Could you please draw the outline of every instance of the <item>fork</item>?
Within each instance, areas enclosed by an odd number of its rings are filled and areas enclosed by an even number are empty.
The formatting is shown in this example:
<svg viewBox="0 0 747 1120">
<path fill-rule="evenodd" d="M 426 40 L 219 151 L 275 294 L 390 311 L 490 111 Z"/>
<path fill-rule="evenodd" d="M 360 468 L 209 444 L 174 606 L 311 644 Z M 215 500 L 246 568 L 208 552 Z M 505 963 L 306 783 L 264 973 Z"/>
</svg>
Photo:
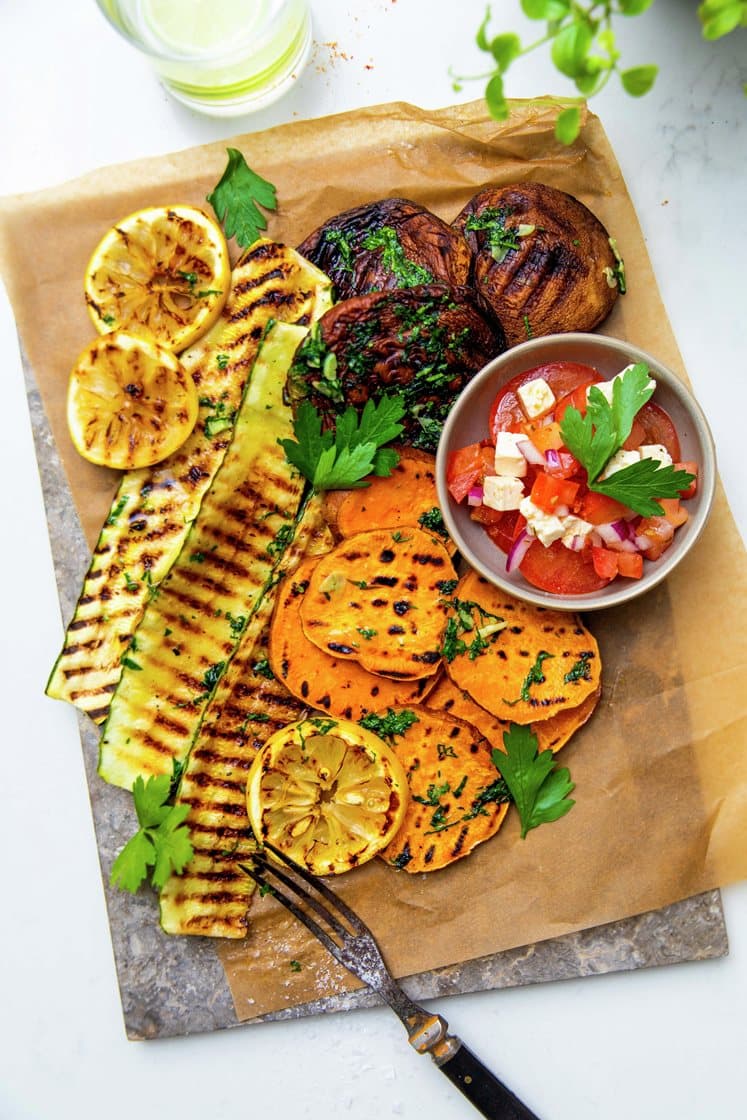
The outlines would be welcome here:
<svg viewBox="0 0 747 1120">
<path fill-rule="evenodd" d="M 448 1024 L 442 1016 L 429 1012 L 411 1000 L 391 975 L 373 935 L 365 924 L 323 881 L 298 865 L 273 845 L 266 842 L 252 857 L 252 865 L 239 865 L 263 891 L 268 891 L 303 924 L 342 965 L 380 995 L 397 1015 L 407 1030 L 409 1043 L 420 1054 L 430 1054 L 435 1063 L 481 1114 L 491 1120 L 540 1120 L 467 1047 L 457 1036 L 448 1033 Z M 277 887 L 278 882 L 286 888 L 286 894 Z M 267 859 L 266 850 L 272 854 L 273 860 Z"/>
</svg>

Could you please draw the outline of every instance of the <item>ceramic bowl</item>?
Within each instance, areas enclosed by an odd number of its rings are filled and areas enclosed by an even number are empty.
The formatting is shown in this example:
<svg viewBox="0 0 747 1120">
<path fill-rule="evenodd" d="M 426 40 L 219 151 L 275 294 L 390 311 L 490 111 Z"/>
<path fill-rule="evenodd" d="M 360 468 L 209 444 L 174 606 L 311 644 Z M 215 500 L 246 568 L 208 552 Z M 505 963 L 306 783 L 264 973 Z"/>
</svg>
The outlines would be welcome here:
<svg viewBox="0 0 747 1120">
<path fill-rule="evenodd" d="M 640 596 L 665 579 L 695 544 L 709 515 L 715 489 L 716 465 L 713 438 L 701 408 L 678 376 L 652 356 L 626 342 L 597 334 L 569 333 L 538 338 L 516 346 L 487 364 L 470 382 L 455 403 L 444 426 L 438 449 L 436 469 L 439 499 L 447 528 L 465 560 L 490 582 L 521 599 L 546 608 L 589 611 L 619 605 Z M 699 468 L 697 494 L 685 503 L 690 519 L 675 531 L 674 541 L 658 561 L 644 561 L 644 576 L 636 581 L 619 577 L 600 590 L 585 594 L 561 595 L 543 591 L 529 584 L 518 569 L 508 574 L 505 569 L 506 555 L 492 542 L 480 524 L 471 520 L 466 502 L 458 504 L 450 497 L 446 484 L 446 465 L 450 452 L 487 437 L 490 406 L 501 387 L 522 371 L 556 361 L 573 361 L 593 366 L 608 380 L 631 363 L 646 362 L 657 385 L 653 398 L 671 417 L 680 439 L 682 460 L 695 460 Z"/>
</svg>

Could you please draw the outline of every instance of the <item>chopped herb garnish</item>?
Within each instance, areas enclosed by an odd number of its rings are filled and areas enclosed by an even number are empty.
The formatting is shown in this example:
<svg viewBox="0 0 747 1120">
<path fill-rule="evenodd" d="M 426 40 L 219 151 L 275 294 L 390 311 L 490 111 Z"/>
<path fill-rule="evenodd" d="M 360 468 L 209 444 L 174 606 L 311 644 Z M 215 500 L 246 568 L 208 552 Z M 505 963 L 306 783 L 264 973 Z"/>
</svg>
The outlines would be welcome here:
<svg viewBox="0 0 747 1120">
<path fill-rule="evenodd" d="M 116 524 L 120 515 L 123 511 L 129 500 L 128 495 L 123 495 L 112 509 L 107 518 L 105 524 L 109 526 Z"/>
<path fill-rule="evenodd" d="M 449 535 L 445 525 L 442 512 L 440 508 L 436 506 L 418 516 L 418 522 L 423 529 L 434 533 L 447 539 Z"/>
<path fill-rule="evenodd" d="M 224 370 L 228 365 L 230 360 L 229 355 L 223 353 L 217 354 L 216 361 L 219 369 Z"/>
<path fill-rule="evenodd" d="M 261 658 L 252 665 L 252 669 L 254 673 L 267 679 L 271 680 L 275 679 L 268 658 Z"/>
<path fill-rule="evenodd" d="M 565 683 L 571 683 L 581 680 L 589 681 L 591 678 L 589 660 L 594 655 L 590 652 L 582 652 L 579 659 L 563 677 Z"/>
<path fill-rule="evenodd" d="M 398 288 L 408 288 L 416 285 L 433 283 L 433 274 L 426 268 L 408 258 L 394 228 L 383 225 L 380 229 L 370 232 L 362 242 L 363 248 L 370 250 L 381 248 L 381 264 L 391 272 L 398 282 Z"/>
<path fill-rule="evenodd" d="M 368 713 L 358 721 L 362 727 L 372 731 L 382 738 L 391 740 L 396 736 L 402 736 L 414 723 L 419 722 L 417 715 L 409 709 L 393 709 L 389 708 L 385 715 L 374 713 Z"/>
</svg>

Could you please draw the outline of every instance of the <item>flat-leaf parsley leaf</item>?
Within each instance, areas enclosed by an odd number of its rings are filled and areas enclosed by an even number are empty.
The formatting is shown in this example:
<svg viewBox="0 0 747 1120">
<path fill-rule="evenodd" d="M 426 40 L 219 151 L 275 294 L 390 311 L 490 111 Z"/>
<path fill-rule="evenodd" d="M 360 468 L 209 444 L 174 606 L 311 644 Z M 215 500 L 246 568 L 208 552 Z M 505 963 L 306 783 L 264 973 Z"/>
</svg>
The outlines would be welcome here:
<svg viewBox="0 0 747 1120">
<path fill-rule="evenodd" d="M 670 465 L 663 466 L 657 459 L 645 458 L 613 472 L 603 479 L 598 478 L 613 455 L 620 450 L 631 432 L 635 416 L 652 395 L 655 388 L 646 363 L 637 363 L 612 380 L 612 402 L 594 384 L 589 388 L 587 410 L 584 416 L 572 405 L 564 411 L 560 426 L 561 435 L 566 446 L 587 471 L 589 489 L 612 497 L 642 516 L 663 515 L 663 508 L 656 499 L 678 497 L 692 482 L 694 475 Z"/>
<path fill-rule="evenodd" d="M 258 207 L 273 211 L 277 209 L 276 188 L 251 169 L 240 151 L 234 148 L 227 148 L 228 162 L 223 175 L 214 189 L 207 197 L 222 224 L 227 238 L 234 237 L 242 248 L 252 244 L 267 227 L 267 220 Z"/>
<path fill-rule="evenodd" d="M 160 891 L 173 871 L 180 875 L 194 854 L 188 829 L 183 823 L 189 811 L 189 806 L 167 804 L 173 789 L 174 779 L 168 775 L 152 775 L 146 783 L 141 776 L 136 779 L 132 790 L 135 808 L 140 828 L 115 858 L 110 875 L 110 884 L 134 893 L 147 878 L 152 867 L 151 879 L 153 886 Z"/>
<path fill-rule="evenodd" d="M 357 488 L 367 485 L 364 479 L 369 475 L 388 476 L 398 461 L 398 454 L 392 449 L 382 447 L 403 432 L 400 422 L 405 410 L 403 398 L 399 395 L 389 397 L 385 395 L 377 403 L 369 399 L 360 415 L 350 405 L 337 419 L 335 431 L 322 431 L 322 417 L 309 401 L 301 401 L 294 422 L 295 440 L 285 439 L 279 441 L 288 459 L 312 485 L 316 491 L 335 489 Z"/>
<path fill-rule="evenodd" d="M 505 753 L 497 749 L 492 750 L 492 759 L 504 780 L 519 813 L 522 839 L 532 829 L 543 823 L 555 821 L 567 813 L 575 803 L 568 795 L 575 788 L 567 768 L 556 769 L 553 753 L 549 750 L 538 751 L 538 739 L 528 726 L 511 723 L 508 731 L 504 732 Z"/>
</svg>

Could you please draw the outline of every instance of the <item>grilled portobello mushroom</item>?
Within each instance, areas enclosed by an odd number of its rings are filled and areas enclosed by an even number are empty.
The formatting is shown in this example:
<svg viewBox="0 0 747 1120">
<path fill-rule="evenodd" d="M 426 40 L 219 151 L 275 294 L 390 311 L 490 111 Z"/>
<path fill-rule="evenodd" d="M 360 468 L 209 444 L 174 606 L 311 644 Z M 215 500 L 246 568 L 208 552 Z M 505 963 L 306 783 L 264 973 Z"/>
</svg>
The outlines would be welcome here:
<svg viewBox="0 0 747 1120">
<path fill-rule="evenodd" d="M 543 184 L 529 182 L 500 187 L 488 187 L 477 193 L 456 217 L 452 226 L 466 237 L 473 254 L 472 282 L 500 318 L 510 346 L 532 337 L 561 332 L 592 330 L 608 315 L 624 285 L 621 260 L 612 247 L 607 230 L 585 205 L 566 193 Z"/>
<path fill-rule="evenodd" d="M 286 388 L 293 405 L 308 398 L 329 428 L 348 404 L 360 410 L 369 398 L 376 400 L 385 394 L 402 394 L 406 407 L 401 442 L 428 451 L 435 451 L 442 427 L 453 401 L 475 373 L 506 348 L 505 335 L 499 322 L 470 288 L 432 284 L 366 294 L 338 302 L 323 315 L 296 352 Z"/>
<path fill-rule="evenodd" d="M 386 289 L 397 289 L 436 282 L 458 287 L 467 283 L 471 260 L 470 250 L 462 234 L 425 208 L 407 199 L 389 198 L 355 207 L 330 218 L 302 242 L 298 249 L 302 256 L 314 263 L 333 281 L 338 299 L 343 300 L 353 296 Z"/>
</svg>

